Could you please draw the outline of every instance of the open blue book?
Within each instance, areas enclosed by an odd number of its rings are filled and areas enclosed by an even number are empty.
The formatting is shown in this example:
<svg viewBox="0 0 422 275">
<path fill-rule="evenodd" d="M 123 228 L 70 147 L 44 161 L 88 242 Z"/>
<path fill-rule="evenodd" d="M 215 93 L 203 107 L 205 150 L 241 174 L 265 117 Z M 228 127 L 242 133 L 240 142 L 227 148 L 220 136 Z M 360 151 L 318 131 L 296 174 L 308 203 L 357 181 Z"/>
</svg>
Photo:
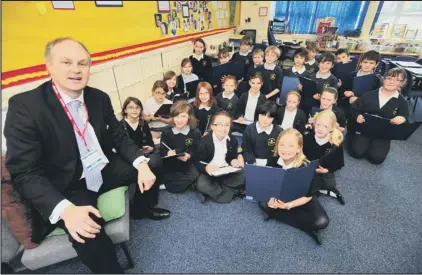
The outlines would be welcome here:
<svg viewBox="0 0 422 275">
<path fill-rule="evenodd" d="M 258 166 L 246 164 L 245 166 L 246 188 L 246 195 L 253 198 L 253 200 L 260 201 L 268 201 L 272 198 L 277 198 L 284 202 L 289 202 L 307 195 L 319 161 L 313 161 L 305 167 L 299 168 L 293 168 L 285 170 L 280 168 L 276 168 L 263 166 Z"/>
<path fill-rule="evenodd" d="M 422 122 L 411 122 L 413 123 L 406 122 L 400 125 L 391 124 L 389 119 L 374 115 L 365 113 L 364 115 L 365 121 L 363 124 L 356 123 L 356 131 L 368 137 L 373 139 L 396 140 L 407 140 L 416 130 Z"/>
<path fill-rule="evenodd" d="M 298 90 L 298 86 L 300 83 L 299 78 L 297 77 L 284 76 L 283 78 L 280 96 L 280 101 L 278 102 L 282 105 L 285 105 L 286 103 L 286 97 L 288 92 L 294 90 Z"/>
</svg>

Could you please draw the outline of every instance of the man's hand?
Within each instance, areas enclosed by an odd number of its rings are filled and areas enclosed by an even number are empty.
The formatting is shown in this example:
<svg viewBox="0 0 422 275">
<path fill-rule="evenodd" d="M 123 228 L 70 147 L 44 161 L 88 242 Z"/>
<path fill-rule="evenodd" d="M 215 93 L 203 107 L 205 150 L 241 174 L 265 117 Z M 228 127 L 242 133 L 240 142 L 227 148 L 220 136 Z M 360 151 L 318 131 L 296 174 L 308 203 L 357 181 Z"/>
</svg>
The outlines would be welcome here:
<svg viewBox="0 0 422 275">
<path fill-rule="evenodd" d="M 143 191 L 148 191 L 152 186 L 155 183 L 156 177 L 152 172 L 149 167 L 148 164 L 144 163 L 141 163 L 138 167 L 138 183 L 141 193 L 145 192 Z"/>
<path fill-rule="evenodd" d="M 357 119 L 357 123 L 361 124 L 365 122 L 365 120 L 363 116 L 364 115 L 358 115 Z"/>
<path fill-rule="evenodd" d="M 354 96 L 354 92 L 352 91 L 345 91 L 344 94 L 346 97 L 350 97 Z"/>
<path fill-rule="evenodd" d="M 187 153 L 184 154 L 186 155 L 178 157 L 178 159 L 184 162 L 188 161 L 191 157 L 191 155 Z"/>
<path fill-rule="evenodd" d="M 216 172 L 218 168 L 217 166 L 212 164 L 208 164 L 205 168 L 207 173 L 211 176 L 214 172 Z"/>
<path fill-rule="evenodd" d="M 89 217 L 89 213 L 93 213 L 95 215 L 99 218 L 101 218 L 99 211 L 95 208 L 91 206 L 76 206 L 72 204 L 66 207 L 61 215 L 66 227 L 73 238 L 75 240 L 80 243 L 85 243 L 85 240 L 80 237 L 80 236 L 88 238 L 95 238 L 96 234 L 100 232 L 101 226 L 96 223 Z"/>
<path fill-rule="evenodd" d="M 153 147 L 149 146 L 143 146 L 143 149 L 145 153 L 149 153 L 153 151 Z"/>
<path fill-rule="evenodd" d="M 406 120 L 406 118 L 402 116 L 397 116 L 392 119 L 390 121 L 391 124 L 399 125 L 405 122 Z"/>
</svg>

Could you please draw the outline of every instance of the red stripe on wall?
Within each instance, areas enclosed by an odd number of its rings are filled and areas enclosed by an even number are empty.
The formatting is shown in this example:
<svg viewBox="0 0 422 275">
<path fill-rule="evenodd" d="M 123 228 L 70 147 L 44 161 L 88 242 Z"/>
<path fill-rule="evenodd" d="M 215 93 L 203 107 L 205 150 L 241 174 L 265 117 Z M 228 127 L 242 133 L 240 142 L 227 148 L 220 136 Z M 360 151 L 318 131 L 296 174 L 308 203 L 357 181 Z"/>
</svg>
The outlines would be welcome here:
<svg viewBox="0 0 422 275">
<path fill-rule="evenodd" d="M 146 52 L 178 44 L 184 43 L 188 41 L 197 39 L 198 37 L 202 37 L 206 36 L 219 34 L 235 28 L 226 28 L 222 29 L 214 30 L 204 32 L 187 34 L 179 36 L 157 40 L 129 46 L 106 51 L 95 53 L 90 56 L 93 57 L 99 57 L 121 52 L 139 47 L 151 46 L 152 45 L 175 40 L 180 40 L 166 45 L 157 45 L 157 47 L 153 47 L 148 49 L 122 55 L 118 57 L 114 57 L 104 60 L 94 61 L 93 64 L 94 65 L 102 64 L 111 61 Z M 26 74 L 39 73 L 46 71 L 46 67 L 45 64 L 38 65 L 20 69 L 4 72 L 2 72 L 2 89 L 20 85 L 31 82 L 47 78 L 49 77 L 48 75 L 34 76 L 29 76 L 25 78 L 19 80 L 13 81 L 7 84 L 3 84 L 4 80 L 15 77 L 22 76 Z"/>
</svg>

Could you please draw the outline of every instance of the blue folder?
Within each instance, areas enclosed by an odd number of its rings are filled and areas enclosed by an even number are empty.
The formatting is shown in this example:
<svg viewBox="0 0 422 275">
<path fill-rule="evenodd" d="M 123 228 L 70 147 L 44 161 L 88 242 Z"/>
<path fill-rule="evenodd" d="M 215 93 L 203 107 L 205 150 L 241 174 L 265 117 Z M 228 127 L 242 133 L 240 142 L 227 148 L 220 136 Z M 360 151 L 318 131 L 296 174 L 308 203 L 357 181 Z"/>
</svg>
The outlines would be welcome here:
<svg viewBox="0 0 422 275">
<path fill-rule="evenodd" d="M 243 77 L 244 73 L 244 63 L 242 62 L 227 62 L 229 63 L 218 65 L 214 67 L 213 66 L 214 83 L 212 84 L 216 84 L 221 83 L 221 78 L 226 75 L 230 75 L 235 76 L 237 80 L 241 79 Z"/>
<path fill-rule="evenodd" d="M 413 123 L 406 122 L 400 125 L 395 125 L 390 123 L 390 119 L 385 118 L 365 113 L 364 115 L 365 121 L 363 124 L 356 123 L 356 131 L 372 139 L 397 140 L 406 140 L 415 132 L 422 122 L 411 122 Z"/>
<path fill-rule="evenodd" d="M 198 80 L 194 80 L 196 81 L 189 82 L 185 84 L 186 88 L 186 91 L 188 95 L 188 98 L 195 98 L 197 90 L 198 85 L 200 81 Z"/>
<path fill-rule="evenodd" d="M 353 81 L 353 93 L 358 97 L 362 96 L 365 92 L 371 91 L 373 89 L 373 85 L 375 81 L 375 78 L 376 76 L 372 74 L 363 76 L 357 77 L 355 77 Z"/>
<path fill-rule="evenodd" d="M 348 74 L 356 70 L 357 65 L 357 61 L 354 59 L 353 58 L 350 62 L 345 64 L 341 63 L 335 63 L 334 67 L 332 70 L 332 74 L 337 77 L 336 78 L 341 80 L 343 83 L 346 79 Z"/>
<path fill-rule="evenodd" d="M 314 81 L 308 78 L 303 77 L 299 77 L 299 80 L 303 87 L 302 89 L 302 93 L 307 95 L 312 96 L 318 92 L 318 90 L 317 83 Z"/>
<path fill-rule="evenodd" d="M 312 107 L 310 115 L 313 117 L 317 112 L 321 112 L 321 108 L 316 107 Z"/>
<path fill-rule="evenodd" d="M 265 167 L 246 164 L 245 166 L 246 186 L 246 195 L 251 197 L 257 201 L 268 201 L 272 198 L 277 198 L 284 202 L 289 202 L 307 195 L 310 188 L 313 177 L 318 164 L 318 161 L 313 161 L 305 167 L 299 168 L 293 168 L 285 170 L 280 168 Z"/>
<path fill-rule="evenodd" d="M 285 105 L 286 103 L 286 97 L 288 92 L 294 90 L 298 90 L 298 86 L 300 83 L 299 79 L 298 77 L 294 77 L 284 76 L 283 78 L 280 96 L 280 101 L 278 102 L 282 105 Z"/>
</svg>

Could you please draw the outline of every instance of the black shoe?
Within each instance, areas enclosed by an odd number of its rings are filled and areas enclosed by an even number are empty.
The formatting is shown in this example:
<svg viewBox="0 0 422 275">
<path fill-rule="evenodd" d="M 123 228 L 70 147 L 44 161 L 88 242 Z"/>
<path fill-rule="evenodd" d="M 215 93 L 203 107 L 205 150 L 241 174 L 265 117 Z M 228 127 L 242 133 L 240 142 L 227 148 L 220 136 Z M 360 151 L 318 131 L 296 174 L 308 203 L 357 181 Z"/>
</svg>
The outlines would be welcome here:
<svg viewBox="0 0 422 275">
<path fill-rule="evenodd" d="M 169 210 L 158 208 L 151 207 L 148 209 L 149 210 L 142 213 L 136 213 L 136 211 L 131 211 L 131 214 L 132 218 L 138 220 L 146 218 L 153 220 L 161 220 L 169 218 L 171 213 Z"/>
<path fill-rule="evenodd" d="M 237 191 L 233 196 L 233 198 L 234 200 L 239 199 L 244 199 L 242 198 L 246 197 L 246 193 L 245 189 L 241 189 Z"/>
<path fill-rule="evenodd" d="M 345 205 L 345 201 L 344 198 L 340 192 L 336 189 L 330 191 L 332 192 L 336 195 L 336 199 L 343 205 Z M 329 195 L 331 194 L 329 193 L 328 193 Z"/>
<path fill-rule="evenodd" d="M 197 192 L 198 196 L 199 199 L 202 204 L 204 204 L 206 200 L 206 199 L 205 195 L 200 192 Z"/>
<path fill-rule="evenodd" d="M 317 245 L 321 245 L 321 242 L 317 233 L 317 231 L 313 231 L 306 233 L 313 238 L 317 244 Z"/>
</svg>

